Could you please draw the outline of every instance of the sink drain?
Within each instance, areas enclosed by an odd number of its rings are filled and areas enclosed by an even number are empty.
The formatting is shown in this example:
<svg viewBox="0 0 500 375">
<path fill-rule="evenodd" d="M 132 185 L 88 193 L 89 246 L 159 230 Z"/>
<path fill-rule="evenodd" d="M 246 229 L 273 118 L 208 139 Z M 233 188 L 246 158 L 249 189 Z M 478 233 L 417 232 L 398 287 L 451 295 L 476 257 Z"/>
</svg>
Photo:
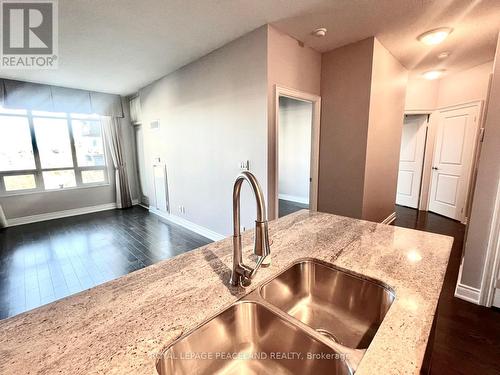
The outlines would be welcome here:
<svg viewBox="0 0 500 375">
<path fill-rule="evenodd" d="M 320 334 L 336 343 L 341 344 L 340 340 L 334 335 L 330 332 L 324 329 L 320 328 L 319 328 L 315 330 Z"/>
</svg>

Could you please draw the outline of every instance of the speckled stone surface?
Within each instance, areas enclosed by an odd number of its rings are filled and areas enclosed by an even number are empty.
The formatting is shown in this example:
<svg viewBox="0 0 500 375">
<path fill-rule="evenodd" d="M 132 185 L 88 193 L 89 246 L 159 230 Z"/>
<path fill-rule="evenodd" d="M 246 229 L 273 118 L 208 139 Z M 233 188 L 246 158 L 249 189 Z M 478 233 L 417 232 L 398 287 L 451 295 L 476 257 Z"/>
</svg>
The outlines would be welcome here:
<svg viewBox="0 0 500 375">
<path fill-rule="evenodd" d="M 259 271 L 251 286 L 246 289 L 228 286 L 232 256 L 232 239 L 223 240 L 159 263 L 94 288 L 0 322 L 0 374 L 117 374 L 152 375 L 156 373 L 154 356 L 181 335 L 244 296 L 300 258 L 309 257 L 316 258 L 382 281 L 394 289 L 396 298 L 358 368 L 356 375 L 391 374 L 418 374 L 420 369 L 443 281 L 453 239 L 448 237 L 326 214 L 301 211 L 270 223 L 272 266 Z M 252 233 L 245 233 L 243 243 L 247 256 L 251 251 Z"/>
</svg>

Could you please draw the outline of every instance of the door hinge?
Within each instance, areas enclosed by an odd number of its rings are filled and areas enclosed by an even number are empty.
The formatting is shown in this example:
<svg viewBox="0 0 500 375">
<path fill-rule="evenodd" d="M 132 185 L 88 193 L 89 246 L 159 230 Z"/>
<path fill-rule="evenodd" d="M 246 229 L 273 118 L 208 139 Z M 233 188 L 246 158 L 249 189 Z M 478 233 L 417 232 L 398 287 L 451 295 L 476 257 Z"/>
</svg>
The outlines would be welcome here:
<svg viewBox="0 0 500 375">
<path fill-rule="evenodd" d="M 479 141 L 482 142 L 484 141 L 484 137 L 485 129 L 483 126 L 480 130 Z"/>
</svg>

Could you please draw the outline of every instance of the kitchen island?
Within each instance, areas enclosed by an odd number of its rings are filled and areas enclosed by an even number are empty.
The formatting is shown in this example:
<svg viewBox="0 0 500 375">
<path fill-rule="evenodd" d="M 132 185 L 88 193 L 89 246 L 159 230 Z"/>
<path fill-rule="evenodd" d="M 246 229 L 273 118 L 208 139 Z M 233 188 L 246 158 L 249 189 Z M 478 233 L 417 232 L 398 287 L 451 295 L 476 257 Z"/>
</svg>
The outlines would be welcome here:
<svg viewBox="0 0 500 375">
<path fill-rule="evenodd" d="M 453 240 L 449 237 L 321 213 L 304 210 L 269 223 L 272 263 L 270 267 L 260 269 L 249 288 L 233 287 L 228 284 L 232 262 L 232 239 L 228 238 L 164 261 L 88 290 L 0 322 L 0 374 L 156 374 L 155 362 L 159 353 L 180 336 L 226 308 L 284 270 L 291 264 L 302 258 L 314 258 L 380 281 L 394 290 L 396 297 L 356 371 L 358 375 L 389 374 L 419 374 L 436 311 Z M 253 232 L 243 233 L 243 250 L 247 258 L 251 255 Z"/>
</svg>

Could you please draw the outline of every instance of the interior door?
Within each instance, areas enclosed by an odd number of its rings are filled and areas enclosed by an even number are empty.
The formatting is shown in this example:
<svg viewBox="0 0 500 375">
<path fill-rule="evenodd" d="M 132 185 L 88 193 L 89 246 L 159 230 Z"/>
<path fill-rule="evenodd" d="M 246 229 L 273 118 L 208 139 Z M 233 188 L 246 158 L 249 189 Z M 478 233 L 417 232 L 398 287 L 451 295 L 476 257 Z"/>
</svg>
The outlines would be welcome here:
<svg viewBox="0 0 500 375">
<path fill-rule="evenodd" d="M 401 143 L 400 158 L 397 189 L 396 204 L 417 209 L 419 204 L 421 179 L 426 138 L 427 121 L 428 115 L 406 115 L 404 120 Z"/>
<path fill-rule="evenodd" d="M 157 164 L 153 166 L 154 181 L 155 201 L 155 206 L 158 210 L 166 213 L 169 212 L 168 201 L 168 194 L 167 183 L 166 168 L 164 164 Z"/>
<path fill-rule="evenodd" d="M 453 109 L 440 111 L 432 170 L 429 204 L 429 210 L 456 220 L 464 221 L 466 200 L 469 182 L 475 139 L 477 131 L 477 123 L 479 111 L 479 104 Z"/>
</svg>

